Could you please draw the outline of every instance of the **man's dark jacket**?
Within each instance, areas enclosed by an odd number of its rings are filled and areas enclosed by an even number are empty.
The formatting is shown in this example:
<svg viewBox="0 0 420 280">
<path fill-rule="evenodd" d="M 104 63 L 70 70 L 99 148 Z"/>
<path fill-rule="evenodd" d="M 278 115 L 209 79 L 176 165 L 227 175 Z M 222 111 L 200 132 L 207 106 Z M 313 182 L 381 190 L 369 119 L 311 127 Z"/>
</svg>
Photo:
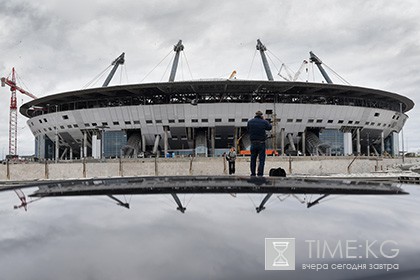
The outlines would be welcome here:
<svg viewBox="0 0 420 280">
<path fill-rule="evenodd" d="M 257 116 L 252 119 L 248 121 L 247 125 L 248 133 L 249 133 L 251 142 L 254 141 L 264 141 L 266 140 L 266 136 L 265 132 L 266 130 L 270 130 L 272 129 L 272 125 L 267 121 Z"/>
</svg>

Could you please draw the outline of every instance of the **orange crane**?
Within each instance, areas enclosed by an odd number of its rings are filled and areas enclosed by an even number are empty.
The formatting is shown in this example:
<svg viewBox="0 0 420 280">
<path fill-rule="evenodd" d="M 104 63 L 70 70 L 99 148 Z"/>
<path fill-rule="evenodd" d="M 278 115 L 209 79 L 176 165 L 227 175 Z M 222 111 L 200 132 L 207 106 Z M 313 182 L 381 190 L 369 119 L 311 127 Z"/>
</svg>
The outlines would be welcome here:
<svg viewBox="0 0 420 280">
<path fill-rule="evenodd" d="M 11 93 L 10 109 L 9 122 L 9 157 L 17 157 L 17 105 L 16 90 L 34 99 L 38 98 L 36 96 L 28 92 L 16 84 L 16 77 L 15 70 L 16 69 L 12 68 L 11 78 L 9 80 L 10 74 L 8 78 L 2 77 L 1 80 L 1 85 L 3 88 L 6 84 L 10 87 Z"/>
</svg>

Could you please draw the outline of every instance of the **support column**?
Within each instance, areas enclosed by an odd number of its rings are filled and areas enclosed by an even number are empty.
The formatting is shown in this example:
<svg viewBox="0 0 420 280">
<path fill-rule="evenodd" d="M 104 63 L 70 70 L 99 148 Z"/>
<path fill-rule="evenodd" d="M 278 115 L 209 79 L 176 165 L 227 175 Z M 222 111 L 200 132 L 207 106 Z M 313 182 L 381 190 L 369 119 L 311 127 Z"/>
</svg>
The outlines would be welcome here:
<svg viewBox="0 0 420 280">
<path fill-rule="evenodd" d="M 277 114 L 276 116 L 275 112 L 272 117 L 272 147 L 274 151 L 277 151 L 277 140 L 278 136 L 277 131 Z M 274 113 L 276 109 L 274 106 Z M 275 102 L 277 99 L 278 98 L 275 98 Z"/>
<path fill-rule="evenodd" d="M 40 140 L 42 136 L 35 136 L 35 157 L 41 158 L 40 157 L 40 148 L 41 142 Z"/>
<path fill-rule="evenodd" d="M 68 149 L 68 147 L 65 147 L 65 148 L 59 159 L 61 160 L 66 159 L 68 159 L 66 157 Z"/>
<path fill-rule="evenodd" d="M 35 137 L 36 141 L 36 145 L 35 156 L 39 158 L 45 158 L 45 153 L 42 148 L 43 147 L 45 147 L 45 143 L 44 138 L 46 136 L 40 135 Z"/>
<path fill-rule="evenodd" d="M 284 139 L 285 141 L 285 135 L 284 135 L 285 133 L 284 128 L 281 128 L 280 132 L 281 142 L 281 155 L 284 156 L 285 154 L 284 147 L 285 149 L 285 144 Z"/>
<path fill-rule="evenodd" d="M 305 157 L 306 154 L 306 129 L 305 129 L 302 134 L 302 152 Z"/>
<path fill-rule="evenodd" d="M 166 158 L 168 151 L 168 127 L 166 126 L 164 126 L 163 130 L 164 128 L 164 157 Z"/>
<path fill-rule="evenodd" d="M 104 130 L 101 131 L 100 148 L 100 157 L 101 161 L 105 158 L 104 151 Z"/>
<path fill-rule="evenodd" d="M 88 157 L 87 148 L 87 133 L 86 130 L 83 134 L 83 158 L 84 158 Z"/>
<path fill-rule="evenodd" d="M 142 152 L 145 152 L 146 150 L 146 139 L 144 134 L 142 132 L 141 137 L 141 142 L 142 148 Z"/>
<path fill-rule="evenodd" d="M 38 157 L 42 158 L 46 158 L 46 150 L 45 145 L 46 137 L 48 136 L 44 135 L 42 137 L 41 135 L 41 140 L 42 146 L 40 147 L 40 151 L 39 155 L 41 155 Z M 398 148 L 399 150 L 399 147 Z"/>
<path fill-rule="evenodd" d="M 10 180 L 10 166 L 9 159 L 6 159 L 6 176 L 7 180 Z"/>
<path fill-rule="evenodd" d="M 210 127 L 211 147 L 212 153 L 212 157 L 215 157 L 215 129 L 213 126 L 211 129 Z"/>
<path fill-rule="evenodd" d="M 399 156 L 399 134 L 395 132 L 392 132 L 392 148 L 393 154 L 391 155 L 395 156 Z"/>
<path fill-rule="evenodd" d="M 73 160 L 73 151 L 72 147 L 69 148 L 70 150 L 69 154 L 70 152 L 70 160 Z"/>
<path fill-rule="evenodd" d="M 356 138 L 357 144 L 356 142 L 357 151 L 357 155 L 360 155 L 361 154 L 361 150 L 360 137 L 360 131 L 359 127 L 356 131 L 357 135 L 357 140 Z"/>
<path fill-rule="evenodd" d="M 294 144 L 294 140 L 292 135 L 290 132 L 287 136 L 289 141 L 290 146 L 293 151 L 296 151 L 296 148 Z"/>
<path fill-rule="evenodd" d="M 234 127 L 234 140 L 233 147 L 235 147 L 236 152 L 238 149 L 237 145 L 238 137 L 238 129 L 240 128 Z"/>
<path fill-rule="evenodd" d="M 156 135 L 153 149 L 153 154 L 157 154 L 159 143 L 160 139 L 160 135 L 158 135 L 160 134 Z"/>
<path fill-rule="evenodd" d="M 384 146 L 385 148 L 384 141 L 384 133 L 382 130 L 381 135 L 381 156 L 385 155 L 384 154 L 385 149 Z"/>
<path fill-rule="evenodd" d="M 99 139 L 98 141 L 97 136 L 95 133 L 93 136 L 92 134 L 92 157 L 96 159 L 100 158 L 99 157 L 98 152 L 98 143 Z"/>
<path fill-rule="evenodd" d="M 55 140 L 55 163 L 59 162 L 58 161 L 59 155 L 59 139 L 57 130 L 56 129 Z"/>
<path fill-rule="evenodd" d="M 344 132 L 343 147 L 344 145 L 344 156 L 353 154 L 353 148 L 352 137 L 352 133 L 350 132 Z"/>
</svg>

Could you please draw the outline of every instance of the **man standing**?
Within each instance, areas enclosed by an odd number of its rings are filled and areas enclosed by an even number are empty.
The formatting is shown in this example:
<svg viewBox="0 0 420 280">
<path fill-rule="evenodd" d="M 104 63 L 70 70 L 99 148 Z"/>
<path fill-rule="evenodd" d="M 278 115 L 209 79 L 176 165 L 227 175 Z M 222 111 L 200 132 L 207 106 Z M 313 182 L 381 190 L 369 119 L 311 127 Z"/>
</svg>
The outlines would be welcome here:
<svg viewBox="0 0 420 280">
<path fill-rule="evenodd" d="M 234 147 L 231 147 L 231 148 L 227 155 L 226 154 L 226 158 L 229 164 L 229 175 L 235 174 L 235 163 L 237 155 Z"/>
<path fill-rule="evenodd" d="M 271 130 L 272 126 L 268 121 L 264 119 L 262 111 L 257 111 L 254 118 L 249 120 L 247 124 L 248 132 L 250 136 L 251 146 L 251 161 L 250 166 L 251 172 L 251 176 L 256 176 L 256 161 L 258 156 L 259 162 L 257 176 L 263 176 L 264 171 L 265 159 L 266 153 L 265 155 L 266 146 L 265 148 L 266 135 L 266 131 Z"/>
</svg>

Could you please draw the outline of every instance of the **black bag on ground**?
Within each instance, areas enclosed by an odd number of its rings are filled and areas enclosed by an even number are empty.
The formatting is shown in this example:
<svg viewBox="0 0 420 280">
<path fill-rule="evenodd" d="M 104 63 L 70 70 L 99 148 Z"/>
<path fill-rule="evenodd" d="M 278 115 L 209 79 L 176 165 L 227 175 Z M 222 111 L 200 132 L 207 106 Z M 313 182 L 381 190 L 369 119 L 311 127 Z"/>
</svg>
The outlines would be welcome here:
<svg viewBox="0 0 420 280">
<path fill-rule="evenodd" d="M 278 177 L 286 177 L 286 173 L 284 169 L 279 167 L 280 168 L 274 168 L 270 169 L 269 174 L 269 176 Z"/>
</svg>

